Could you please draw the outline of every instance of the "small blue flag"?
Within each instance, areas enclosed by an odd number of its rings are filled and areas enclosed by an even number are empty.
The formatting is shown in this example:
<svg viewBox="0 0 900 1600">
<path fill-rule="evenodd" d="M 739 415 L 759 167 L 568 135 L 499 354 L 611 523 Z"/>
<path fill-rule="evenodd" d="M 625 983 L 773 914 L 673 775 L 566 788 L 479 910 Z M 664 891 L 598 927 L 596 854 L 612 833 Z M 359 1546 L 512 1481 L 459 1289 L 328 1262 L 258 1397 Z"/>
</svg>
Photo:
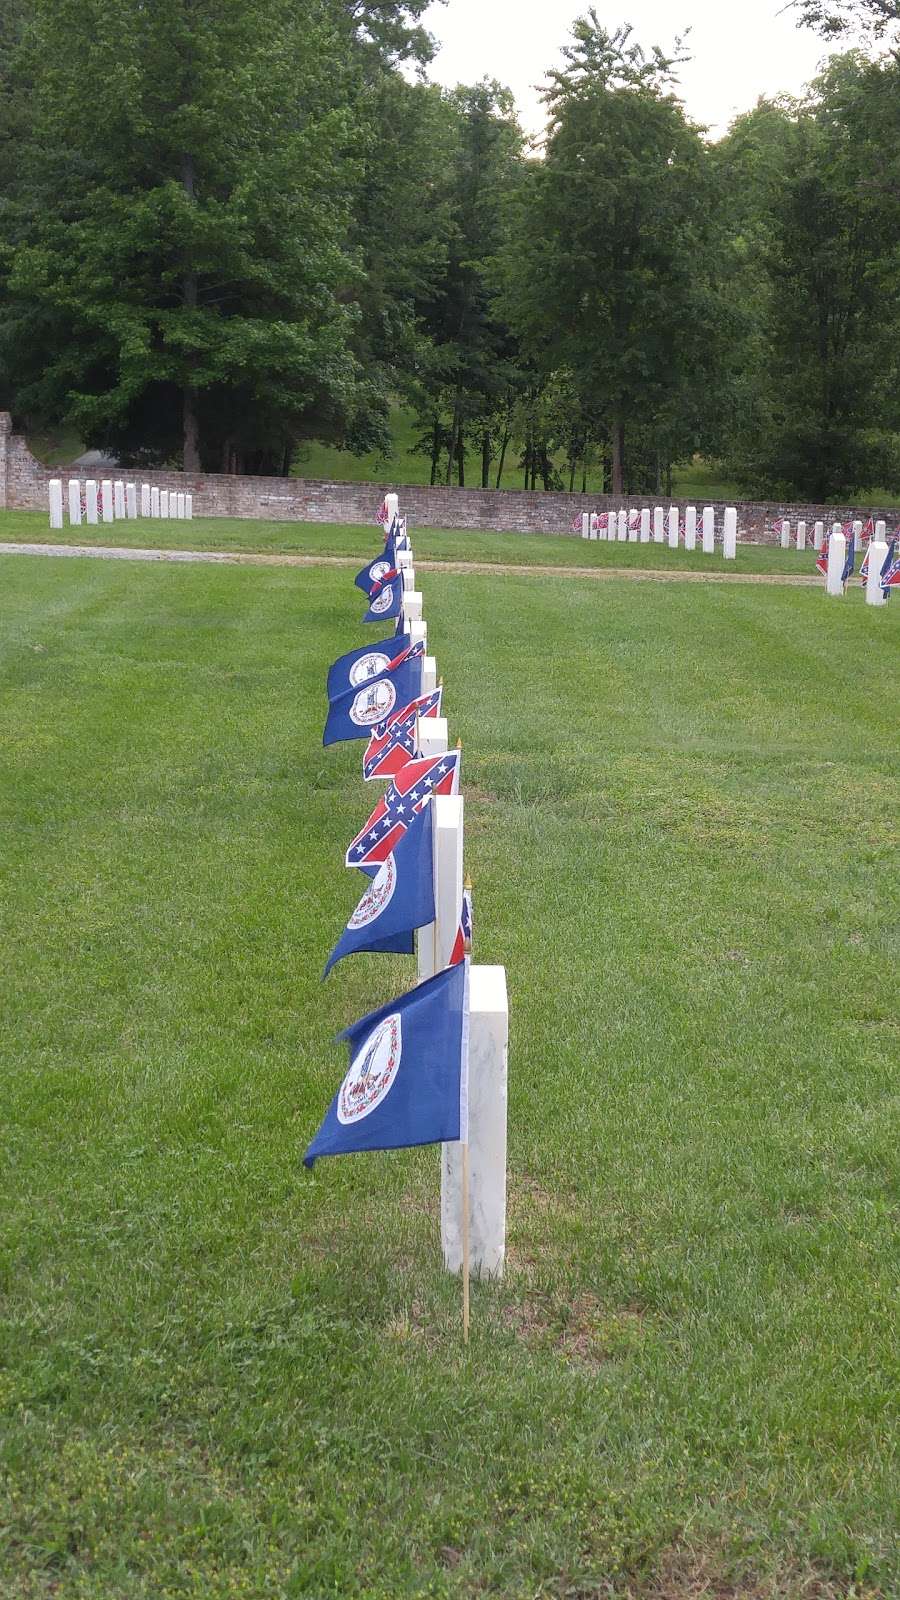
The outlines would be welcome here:
<svg viewBox="0 0 900 1600">
<path fill-rule="evenodd" d="M 412 931 L 434 922 L 432 805 L 415 816 L 393 851 L 381 865 L 355 910 L 326 964 L 324 978 L 338 960 L 354 952 L 385 952 L 411 954 L 413 947 Z"/>
<path fill-rule="evenodd" d="M 410 636 L 399 631 L 390 638 L 373 645 L 366 645 L 347 653 L 336 660 L 328 671 L 327 692 L 329 701 L 397 667 L 412 653 L 424 655 L 424 644 L 420 642 L 411 647 Z"/>
<path fill-rule="evenodd" d="M 332 700 L 329 706 L 323 737 L 323 745 L 327 746 L 338 742 L 369 737 L 373 728 L 383 723 L 395 709 L 402 708 L 418 695 L 421 687 L 421 661 L 416 657 L 409 657 L 393 671 L 372 679 Z"/>
<path fill-rule="evenodd" d="M 380 583 L 385 576 L 396 568 L 394 537 L 389 537 L 384 548 L 384 552 L 375 558 L 358 573 L 354 581 L 356 586 L 362 589 L 364 593 L 368 596 L 375 584 Z"/>
<path fill-rule="evenodd" d="M 842 573 L 841 580 L 845 585 L 853 573 L 855 566 L 855 535 L 851 530 L 847 545 L 845 561 Z"/>
<path fill-rule="evenodd" d="M 363 622 L 379 622 L 400 617 L 402 612 L 403 581 L 402 575 L 393 567 L 389 575 L 376 583 L 370 597 L 369 607 L 362 619 Z"/>
<path fill-rule="evenodd" d="M 304 1155 L 304 1164 L 311 1167 L 319 1156 L 464 1140 L 468 1138 L 468 961 L 443 971 L 355 1023 L 340 1036 L 350 1047 L 350 1067 L 319 1129 Z"/>
</svg>

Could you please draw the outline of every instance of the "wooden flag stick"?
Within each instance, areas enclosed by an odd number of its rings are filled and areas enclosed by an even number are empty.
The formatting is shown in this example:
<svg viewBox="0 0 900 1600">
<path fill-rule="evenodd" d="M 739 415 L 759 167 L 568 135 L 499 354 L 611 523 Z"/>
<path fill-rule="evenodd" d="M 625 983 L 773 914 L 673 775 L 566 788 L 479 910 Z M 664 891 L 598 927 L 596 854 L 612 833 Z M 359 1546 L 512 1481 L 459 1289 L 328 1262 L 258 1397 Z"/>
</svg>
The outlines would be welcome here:
<svg viewBox="0 0 900 1600">
<path fill-rule="evenodd" d="M 470 1301 L 470 1253 L 469 1230 L 469 1146 L 467 1141 L 462 1144 L 462 1268 L 463 1290 L 463 1341 L 466 1346 L 469 1341 Z"/>
</svg>

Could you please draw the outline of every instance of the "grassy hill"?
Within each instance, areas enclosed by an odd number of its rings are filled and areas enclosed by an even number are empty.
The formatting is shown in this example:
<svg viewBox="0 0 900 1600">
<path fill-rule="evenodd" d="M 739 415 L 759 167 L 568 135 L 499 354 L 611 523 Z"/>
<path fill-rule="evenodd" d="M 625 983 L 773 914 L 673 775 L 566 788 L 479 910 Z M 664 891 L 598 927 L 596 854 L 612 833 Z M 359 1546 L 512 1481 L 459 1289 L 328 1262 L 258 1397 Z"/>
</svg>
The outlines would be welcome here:
<svg viewBox="0 0 900 1600">
<path fill-rule="evenodd" d="M 374 453 L 360 457 L 314 442 L 299 447 L 292 469 L 297 476 L 332 478 L 347 481 L 389 481 L 399 484 L 428 484 L 430 476 L 430 460 L 414 449 L 417 431 L 412 411 L 396 405 L 391 411 L 391 429 L 394 448 L 391 456 L 384 457 Z M 675 477 L 675 495 L 695 494 L 702 499 L 734 498 L 734 486 L 717 479 L 713 468 L 699 460 L 677 470 Z M 509 489 L 523 489 L 523 472 L 517 464 L 518 452 L 512 445 L 507 453 L 501 487 Z M 481 480 L 481 459 L 479 450 L 466 453 L 466 483 L 471 487 L 479 487 Z M 595 469 L 588 473 L 589 491 L 599 492 L 601 481 L 600 473 Z M 491 488 L 496 484 L 496 463 L 491 474 Z M 561 456 L 557 463 L 561 472 L 565 472 L 565 463 Z M 580 490 L 580 477 L 576 486 Z"/>
</svg>

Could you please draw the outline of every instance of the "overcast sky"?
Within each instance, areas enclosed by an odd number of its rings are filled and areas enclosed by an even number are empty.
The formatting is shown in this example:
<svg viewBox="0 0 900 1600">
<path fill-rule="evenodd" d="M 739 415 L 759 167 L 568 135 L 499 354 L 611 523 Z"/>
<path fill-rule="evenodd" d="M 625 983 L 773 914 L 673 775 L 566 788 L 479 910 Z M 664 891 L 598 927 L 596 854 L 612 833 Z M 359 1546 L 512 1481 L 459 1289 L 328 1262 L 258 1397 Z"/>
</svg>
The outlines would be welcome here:
<svg viewBox="0 0 900 1600">
<path fill-rule="evenodd" d="M 670 49 L 676 35 L 690 29 L 687 46 L 694 59 L 680 70 L 681 93 L 690 116 L 710 127 L 713 137 L 724 132 L 733 116 L 753 106 L 760 95 L 785 91 L 796 93 L 813 76 L 826 53 L 823 41 L 811 31 L 800 29 L 782 12 L 786 0 L 611 0 L 596 0 L 597 17 L 611 30 L 625 20 L 633 26 L 635 36 L 645 47 L 655 44 Z M 486 75 L 498 79 L 513 90 L 524 127 L 530 134 L 542 130 L 542 109 L 537 89 L 548 67 L 558 63 L 560 46 L 568 40 L 571 22 L 587 10 L 587 0 L 457 0 L 431 4 L 423 20 L 441 46 L 429 75 L 440 84 L 472 83 Z"/>
</svg>

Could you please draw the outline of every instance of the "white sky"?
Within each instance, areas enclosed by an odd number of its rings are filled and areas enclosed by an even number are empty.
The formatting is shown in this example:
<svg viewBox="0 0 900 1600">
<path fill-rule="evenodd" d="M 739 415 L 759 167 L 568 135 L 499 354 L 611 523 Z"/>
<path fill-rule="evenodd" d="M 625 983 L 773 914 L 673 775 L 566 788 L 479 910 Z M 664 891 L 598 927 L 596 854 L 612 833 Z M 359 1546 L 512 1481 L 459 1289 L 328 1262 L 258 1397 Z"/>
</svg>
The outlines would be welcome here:
<svg viewBox="0 0 900 1600">
<path fill-rule="evenodd" d="M 798 28 L 790 15 L 781 14 L 787 0 L 611 0 L 594 0 L 598 18 L 611 31 L 622 22 L 630 22 L 636 39 L 646 48 L 656 43 L 668 51 L 677 35 L 691 28 L 686 47 L 694 59 L 680 70 L 680 92 L 689 114 L 718 137 L 736 114 L 752 107 L 761 94 L 799 93 L 827 53 L 823 41 L 811 31 Z M 470 84 L 485 76 L 499 79 L 514 92 L 524 129 L 533 135 L 543 129 L 542 107 L 537 90 L 548 68 L 560 62 L 560 47 L 569 40 L 571 23 L 588 9 L 589 0 L 555 0 L 447 0 L 446 5 L 432 2 L 422 21 L 442 45 L 428 75 L 442 85 Z"/>
</svg>

